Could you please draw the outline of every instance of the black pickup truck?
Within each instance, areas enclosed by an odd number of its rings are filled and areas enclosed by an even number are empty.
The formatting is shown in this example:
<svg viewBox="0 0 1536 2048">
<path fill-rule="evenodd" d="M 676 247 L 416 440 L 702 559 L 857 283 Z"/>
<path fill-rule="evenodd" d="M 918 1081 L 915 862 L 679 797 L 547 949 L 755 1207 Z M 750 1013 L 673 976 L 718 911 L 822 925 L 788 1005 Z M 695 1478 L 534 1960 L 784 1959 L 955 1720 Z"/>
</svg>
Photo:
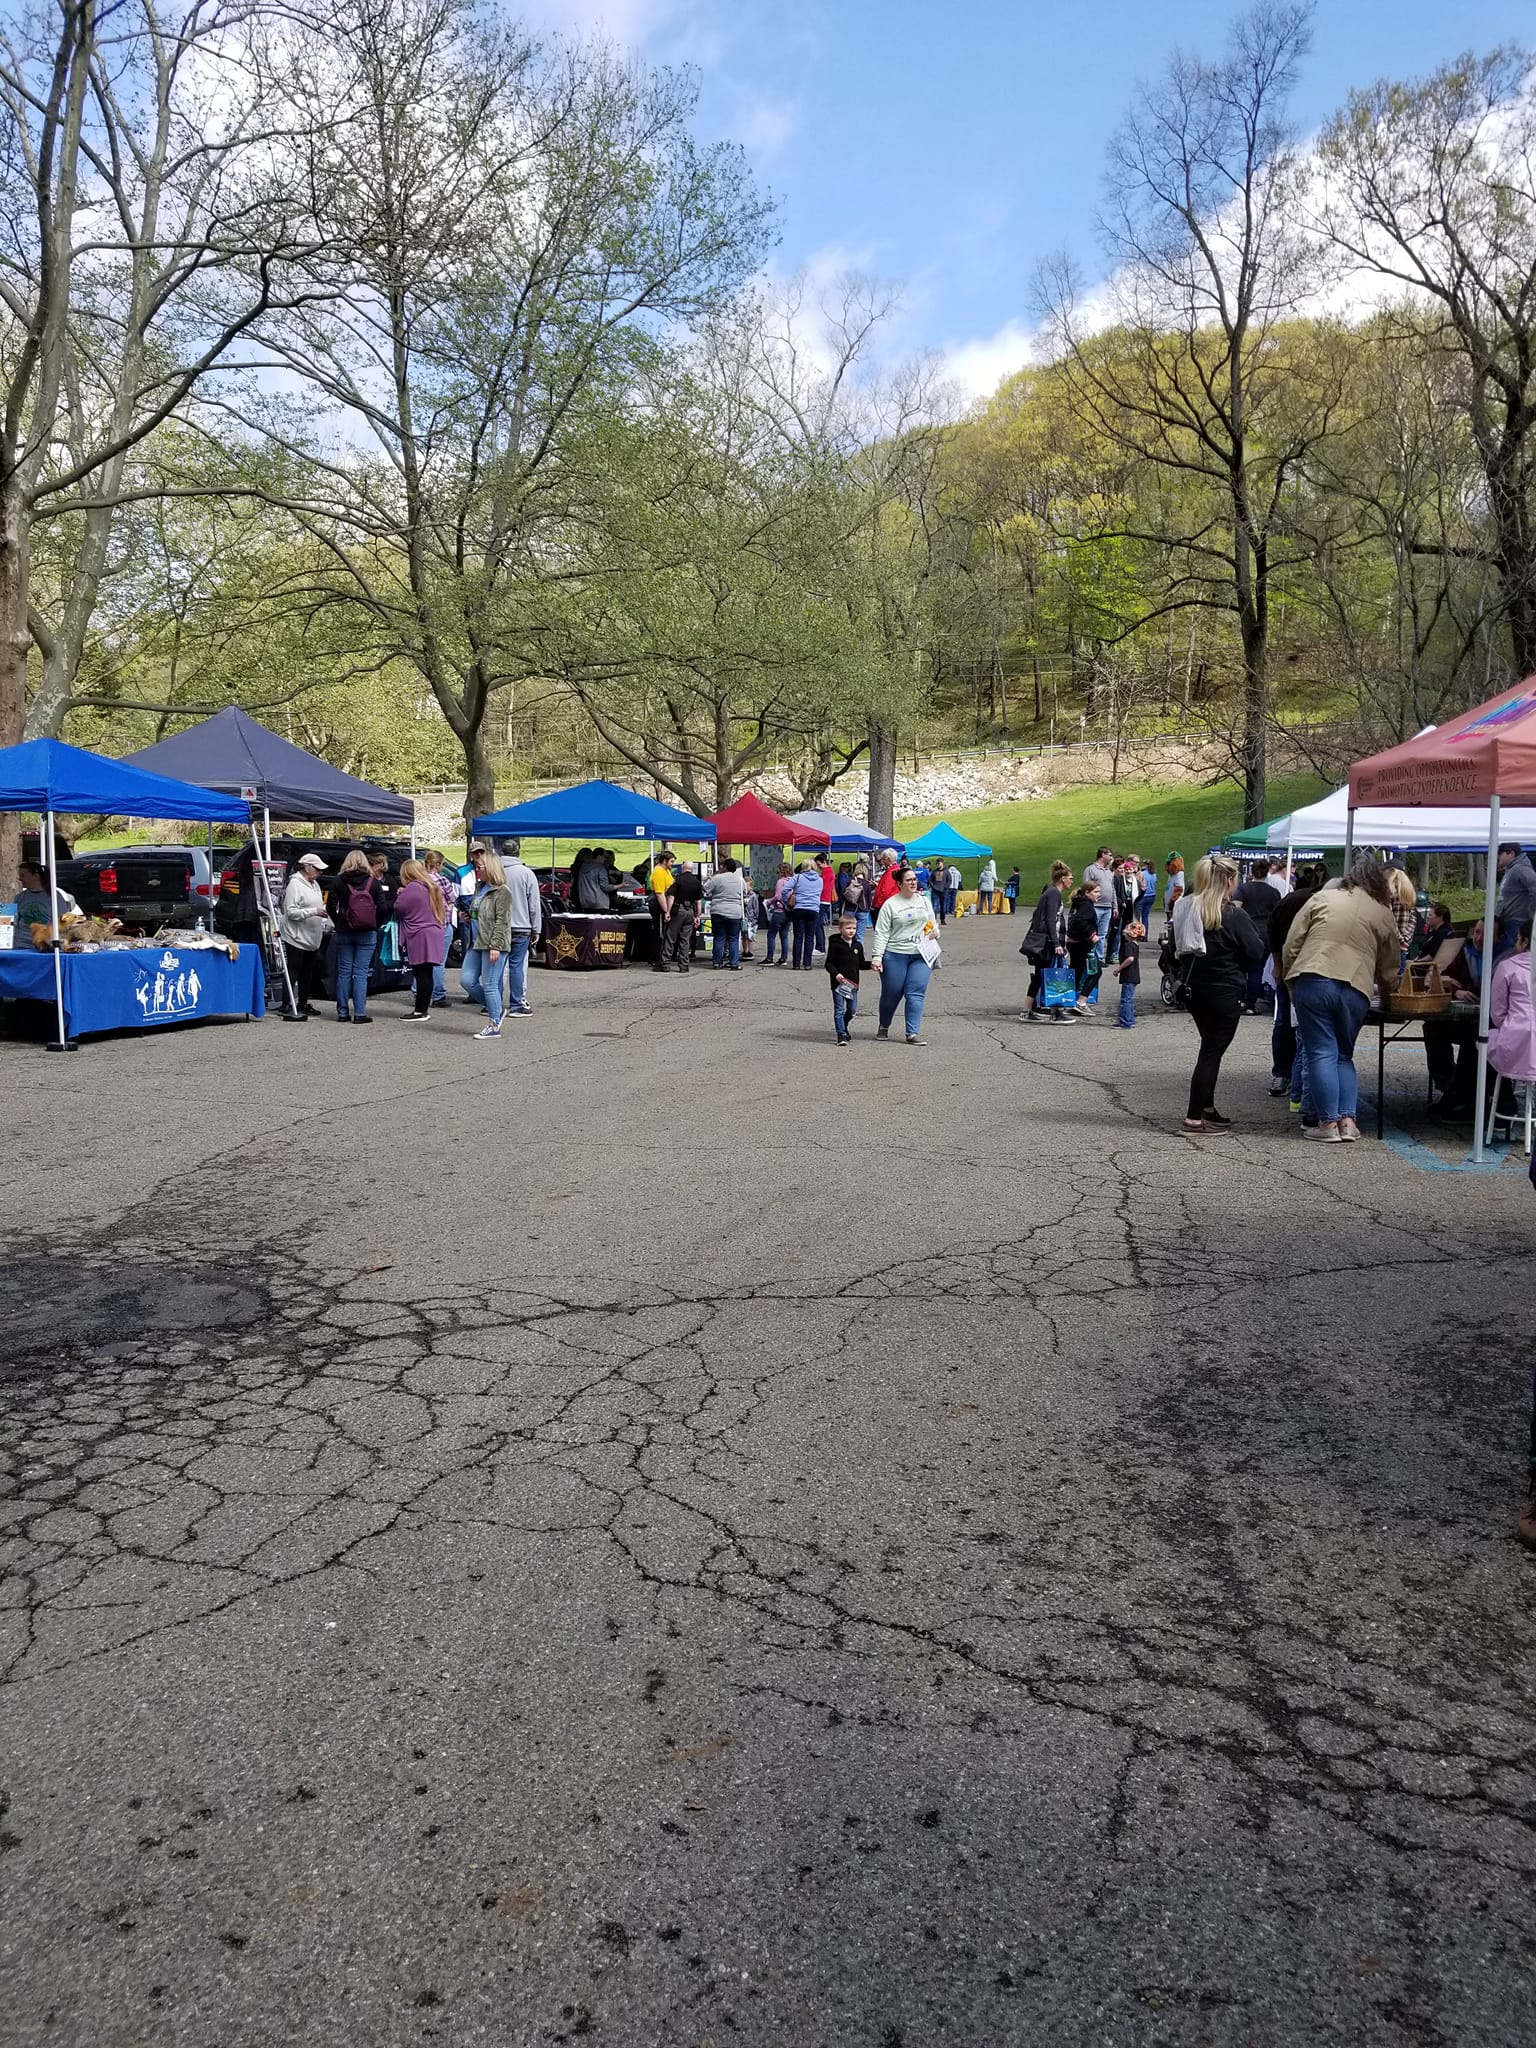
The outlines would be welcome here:
<svg viewBox="0 0 1536 2048">
<path fill-rule="evenodd" d="M 215 848 L 211 871 L 206 847 L 182 845 L 158 846 L 134 845 L 82 854 L 59 864 L 58 885 L 74 897 L 83 913 L 116 918 L 130 932 L 152 932 L 163 926 L 191 929 L 201 919 L 210 929 L 219 892 L 219 875 L 231 855 L 228 849 Z"/>
</svg>

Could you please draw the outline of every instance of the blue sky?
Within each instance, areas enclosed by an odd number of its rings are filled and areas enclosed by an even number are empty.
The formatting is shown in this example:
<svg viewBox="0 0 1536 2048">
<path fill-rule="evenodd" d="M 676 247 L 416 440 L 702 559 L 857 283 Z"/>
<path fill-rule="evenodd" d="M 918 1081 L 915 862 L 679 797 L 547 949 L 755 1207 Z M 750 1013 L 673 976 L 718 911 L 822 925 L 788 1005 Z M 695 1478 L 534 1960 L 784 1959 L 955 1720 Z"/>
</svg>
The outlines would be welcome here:
<svg viewBox="0 0 1536 2048">
<path fill-rule="evenodd" d="M 655 61 L 692 63 L 700 72 L 702 132 L 741 140 L 761 181 L 780 202 L 782 236 L 776 268 L 859 268 L 903 283 L 900 346 L 941 351 L 968 391 L 984 391 L 1025 358 L 1031 274 L 1039 257 L 1067 245 L 1092 276 L 1099 269 L 1093 227 L 1106 140 L 1139 77 L 1155 73 L 1176 44 L 1216 55 L 1234 10 L 1202 0 L 1166 0 L 1164 5 L 1027 0 L 667 0 L 525 0 L 525 13 L 563 28 L 600 28 Z M 1356 84 L 1418 74 L 1461 52 L 1536 34 L 1531 0 L 1321 0 L 1294 113 L 1304 131 L 1318 126 Z"/>
</svg>

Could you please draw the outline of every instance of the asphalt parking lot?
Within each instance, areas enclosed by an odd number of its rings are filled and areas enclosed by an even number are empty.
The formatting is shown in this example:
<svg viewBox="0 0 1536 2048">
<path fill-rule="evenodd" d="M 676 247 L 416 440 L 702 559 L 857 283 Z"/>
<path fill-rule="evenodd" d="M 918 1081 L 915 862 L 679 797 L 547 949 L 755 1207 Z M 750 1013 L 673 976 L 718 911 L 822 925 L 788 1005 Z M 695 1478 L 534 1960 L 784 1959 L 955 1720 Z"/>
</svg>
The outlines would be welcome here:
<svg viewBox="0 0 1536 2048">
<path fill-rule="evenodd" d="M 1518 1160 L 1463 1173 L 1465 1146 L 1414 1124 L 1422 1054 L 1392 1056 L 1403 1146 L 1304 1147 L 1267 1093 L 1267 1026 L 1244 1024 L 1221 1091 L 1232 1134 L 1191 1140 L 1177 1130 L 1194 1033 L 1150 1005 L 1138 1030 L 1023 1028 L 1017 919 L 953 927 L 921 1046 L 834 1043 L 824 973 L 534 975 L 534 1014 L 480 1044 L 466 1008 L 407 1031 L 387 998 L 373 1027 L 225 1025 L 94 1044 L 67 1058 L 5 1044 L 4 1366 L 0 1368 L 0 2006 L 9 2043 L 274 2048 L 274 2044 L 1029 2044 L 1528 2043 L 1532 2037 L 1536 1768 L 1532 1573 L 1508 1532 L 1526 1472 L 1535 1194 Z"/>
</svg>

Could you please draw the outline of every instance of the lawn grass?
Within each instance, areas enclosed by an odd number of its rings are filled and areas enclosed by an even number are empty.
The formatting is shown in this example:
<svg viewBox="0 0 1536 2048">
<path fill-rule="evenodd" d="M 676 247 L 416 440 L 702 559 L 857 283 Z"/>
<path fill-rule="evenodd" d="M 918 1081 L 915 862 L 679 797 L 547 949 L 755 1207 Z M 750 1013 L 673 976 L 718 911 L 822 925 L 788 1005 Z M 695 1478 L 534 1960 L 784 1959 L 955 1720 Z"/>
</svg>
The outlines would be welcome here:
<svg viewBox="0 0 1536 2048">
<path fill-rule="evenodd" d="M 1152 861 L 1160 873 L 1170 852 L 1178 851 L 1191 869 L 1194 861 L 1242 824 L 1242 793 L 1233 783 L 1215 786 L 1126 783 L 1071 790 L 1050 798 L 947 812 L 947 821 L 973 840 L 991 845 L 1001 880 L 1017 862 L 1022 875 L 1021 897 L 1032 901 L 1047 879 L 1051 861 L 1064 858 L 1078 877 L 1103 843 Z M 1313 774 L 1273 779 L 1269 785 L 1268 815 L 1281 816 L 1326 794 L 1331 785 Z M 903 838 L 913 838 L 937 821 L 933 815 L 897 820 Z"/>
</svg>

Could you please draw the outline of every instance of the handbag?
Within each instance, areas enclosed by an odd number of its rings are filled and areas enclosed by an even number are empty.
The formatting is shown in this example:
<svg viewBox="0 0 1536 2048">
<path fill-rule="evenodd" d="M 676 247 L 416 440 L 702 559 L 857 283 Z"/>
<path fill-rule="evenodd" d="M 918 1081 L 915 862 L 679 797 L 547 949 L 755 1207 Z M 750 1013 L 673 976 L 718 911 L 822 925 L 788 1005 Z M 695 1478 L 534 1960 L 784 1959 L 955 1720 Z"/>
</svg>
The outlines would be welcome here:
<svg viewBox="0 0 1536 2048">
<path fill-rule="evenodd" d="M 1077 987 L 1075 975 L 1068 964 L 1046 967 L 1042 978 L 1041 1003 L 1046 1010 L 1074 1008 L 1077 1000 Z"/>
<path fill-rule="evenodd" d="M 1019 950 L 1022 956 L 1036 966 L 1044 966 L 1054 951 L 1049 936 L 1043 927 L 1032 926 L 1026 933 Z"/>
</svg>

